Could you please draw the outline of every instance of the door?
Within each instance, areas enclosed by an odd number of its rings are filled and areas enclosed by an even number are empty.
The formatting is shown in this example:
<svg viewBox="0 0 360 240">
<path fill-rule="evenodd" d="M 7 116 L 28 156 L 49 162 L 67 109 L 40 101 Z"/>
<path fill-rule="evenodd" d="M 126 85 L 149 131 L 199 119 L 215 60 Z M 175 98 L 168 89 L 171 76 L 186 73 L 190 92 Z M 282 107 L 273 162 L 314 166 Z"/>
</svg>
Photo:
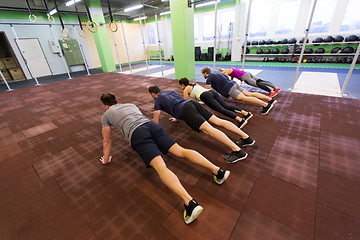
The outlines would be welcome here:
<svg viewBox="0 0 360 240">
<path fill-rule="evenodd" d="M 35 76 L 36 77 L 40 77 L 52 75 L 52 74 L 47 61 L 44 54 L 39 41 L 37 38 L 33 38 L 35 39 L 19 39 L 19 43 L 17 43 L 21 50 L 20 51 L 24 55 L 27 60 L 28 64 L 30 67 L 32 72 Z M 20 42 L 20 47 L 19 45 Z"/>
</svg>

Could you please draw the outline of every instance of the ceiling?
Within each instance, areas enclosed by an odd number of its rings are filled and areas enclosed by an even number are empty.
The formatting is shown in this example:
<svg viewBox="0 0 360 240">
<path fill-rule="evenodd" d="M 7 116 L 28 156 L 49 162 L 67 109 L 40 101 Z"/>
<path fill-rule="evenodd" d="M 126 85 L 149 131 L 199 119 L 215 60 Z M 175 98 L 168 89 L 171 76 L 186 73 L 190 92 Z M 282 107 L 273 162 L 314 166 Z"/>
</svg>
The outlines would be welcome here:
<svg viewBox="0 0 360 240">
<path fill-rule="evenodd" d="M 150 16 L 160 12 L 169 11 L 169 0 L 161 1 L 163 0 L 109 0 L 113 17 L 123 19 L 131 18 L 139 16 L 144 15 Z M 0 10 L 23 12 L 28 12 L 26 0 L 0 0 Z M 44 0 L 28 0 L 31 10 L 34 14 L 39 13 L 46 13 L 46 9 L 44 4 Z M 75 6 L 66 6 L 65 3 L 70 0 L 56 0 L 60 13 L 65 14 L 76 14 Z M 86 10 L 84 2 L 86 0 L 79 0 L 81 1 L 76 3 L 80 15 L 86 15 Z M 102 6 L 102 10 L 105 16 L 109 16 L 108 4 L 107 0 L 100 0 Z M 144 4 L 144 8 L 127 12 L 122 11 L 126 8 L 134 6 L 139 4 Z M 54 0 L 45 0 L 47 4 L 50 11 L 55 8 Z"/>
</svg>

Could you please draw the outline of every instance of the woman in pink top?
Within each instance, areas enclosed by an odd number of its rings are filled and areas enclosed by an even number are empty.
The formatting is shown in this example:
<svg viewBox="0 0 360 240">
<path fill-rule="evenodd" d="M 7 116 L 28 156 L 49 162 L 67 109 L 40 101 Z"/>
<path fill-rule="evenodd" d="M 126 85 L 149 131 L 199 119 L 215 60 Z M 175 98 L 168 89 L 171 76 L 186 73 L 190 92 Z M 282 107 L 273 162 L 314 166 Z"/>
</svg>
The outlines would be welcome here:
<svg viewBox="0 0 360 240">
<path fill-rule="evenodd" d="M 232 68 L 224 70 L 220 68 L 219 67 L 218 71 L 222 72 L 226 75 L 231 77 L 232 81 L 234 77 L 238 79 L 243 82 L 244 80 L 248 85 L 252 86 L 257 87 L 266 91 L 270 93 L 269 97 L 275 97 L 280 90 L 281 89 L 272 84 L 271 82 L 260 79 L 248 72 L 242 71 L 236 68 Z M 273 90 L 272 91 L 269 87 L 273 88 Z"/>
</svg>

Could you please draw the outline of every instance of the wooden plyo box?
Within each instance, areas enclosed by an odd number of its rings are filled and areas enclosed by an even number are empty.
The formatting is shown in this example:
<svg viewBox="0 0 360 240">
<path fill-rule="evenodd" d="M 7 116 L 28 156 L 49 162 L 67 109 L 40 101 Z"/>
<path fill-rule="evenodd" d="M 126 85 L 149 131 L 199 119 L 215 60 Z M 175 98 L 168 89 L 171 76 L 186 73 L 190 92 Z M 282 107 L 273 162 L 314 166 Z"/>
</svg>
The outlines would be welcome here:
<svg viewBox="0 0 360 240">
<path fill-rule="evenodd" d="M 20 68 L 15 68 L 11 69 L 8 69 L 9 72 L 13 80 L 17 80 L 24 79 L 24 75 Z"/>
</svg>

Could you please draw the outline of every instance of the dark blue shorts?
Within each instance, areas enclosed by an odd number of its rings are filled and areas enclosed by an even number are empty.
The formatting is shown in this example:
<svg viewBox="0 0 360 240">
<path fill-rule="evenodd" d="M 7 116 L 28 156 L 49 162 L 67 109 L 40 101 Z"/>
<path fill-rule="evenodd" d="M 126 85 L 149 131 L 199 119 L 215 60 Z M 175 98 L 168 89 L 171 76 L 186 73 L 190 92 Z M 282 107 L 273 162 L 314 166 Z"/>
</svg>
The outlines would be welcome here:
<svg viewBox="0 0 360 240">
<path fill-rule="evenodd" d="M 132 147 L 139 155 L 147 167 L 149 168 L 151 160 L 160 155 L 167 155 L 168 151 L 176 142 L 163 130 L 161 126 L 151 121 L 136 128 L 132 135 L 131 139 L 131 143 Z"/>
<path fill-rule="evenodd" d="M 198 132 L 202 131 L 198 128 L 206 121 L 208 121 L 211 116 L 213 116 L 213 113 L 212 113 L 202 105 L 196 101 L 192 100 L 191 100 L 184 104 L 184 106 L 182 116 L 183 119 L 187 125 L 191 127 L 194 131 Z"/>
</svg>

